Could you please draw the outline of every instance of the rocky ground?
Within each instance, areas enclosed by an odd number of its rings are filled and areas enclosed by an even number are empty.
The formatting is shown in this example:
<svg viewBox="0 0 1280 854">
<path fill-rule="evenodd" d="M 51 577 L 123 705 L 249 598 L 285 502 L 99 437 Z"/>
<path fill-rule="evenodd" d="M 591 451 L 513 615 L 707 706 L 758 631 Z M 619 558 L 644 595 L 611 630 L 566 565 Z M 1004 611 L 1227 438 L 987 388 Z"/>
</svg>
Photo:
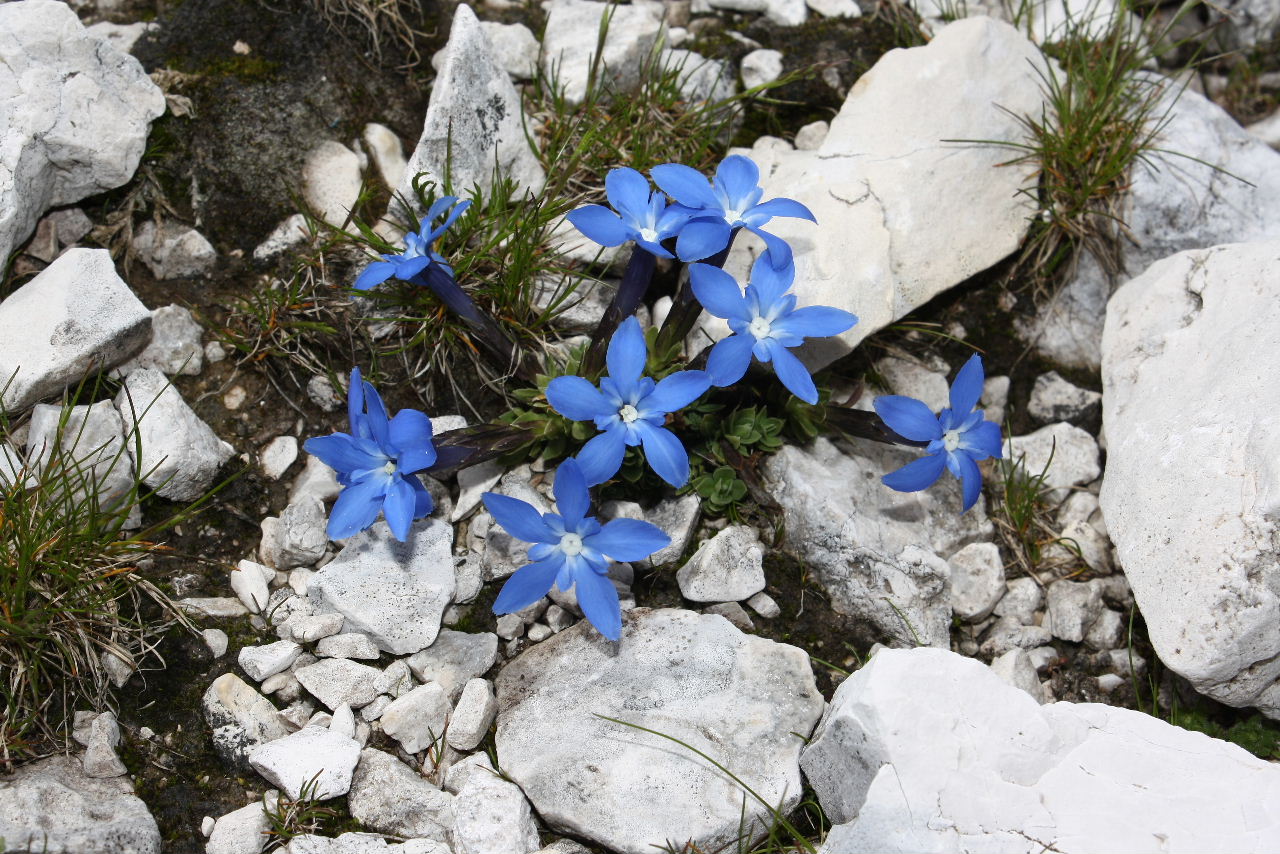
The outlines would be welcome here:
<svg viewBox="0 0 1280 854">
<path fill-rule="evenodd" d="M 464 359 L 430 361 L 410 322 L 346 291 L 366 259 L 335 233 L 358 217 L 394 243 L 395 192 L 411 198 L 418 173 L 492 191 L 495 162 L 520 193 L 557 185 L 556 163 L 530 149 L 525 129 L 546 146 L 557 119 L 531 105 L 541 79 L 555 79 L 564 103 L 586 100 L 602 5 L 586 0 L 402 8 L 402 17 L 360 19 L 357 6 L 193 0 L 177 3 L 16 1 L 0 4 L 0 257 L 12 257 L 0 295 L 0 399 L 0 484 L 37 473 L 58 441 L 100 470 L 99 497 L 116 501 L 141 477 L 148 493 L 125 529 L 143 530 L 198 501 L 202 509 L 165 531 L 137 567 L 189 620 L 166 628 L 132 660 L 102 653 L 115 700 L 75 704 L 70 746 L 5 744 L 10 776 L 0 777 L 0 851 L 91 852 L 506 854 L 740 850 L 877 851 L 1270 851 L 1280 835 L 1280 566 L 1277 562 L 1276 314 L 1280 305 L 1280 66 L 1268 66 L 1280 22 L 1264 2 L 1198 10 L 1174 32 L 1229 55 L 1188 72 L 1185 47 L 1140 73 L 1160 132 L 1118 197 L 1125 230 L 1105 266 L 1085 252 L 1050 295 L 1019 254 L 1051 212 L 1034 190 L 1038 165 L 987 141 L 1023 139 L 1026 115 L 1043 115 L 1064 8 L 1048 2 L 1016 29 L 1000 7 L 901 9 L 843 0 L 636 2 L 615 9 L 600 69 L 623 92 L 643 84 L 642 61 L 658 44 L 689 105 L 781 80 L 776 105 L 749 104 L 721 140 L 760 164 L 765 195 L 803 200 L 819 224 L 774 220 L 797 254 L 797 294 L 859 315 L 855 328 L 806 351 L 840 400 L 863 410 L 880 391 L 947 406 L 948 383 L 975 348 L 986 354 L 986 416 L 1007 426 L 1005 453 L 1025 474 L 987 464 L 985 495 L 965 514 L 954 478 L 922 493 L 893 493 L 879 481 L 916 452 L 827 432 L 740 459 L 752 496 L 731 513 L 697 492 L 610 490 L 600 515 L 653 521 L 673 542 L 647 560 L 610 567 L 624 610 L 622 640 L 610 644 L 584 620 L 572 591 L 498 618 L 491 603 L 525 554 L 480 503 L 489 490 L 550 510 L 557 459 L 480 463 L 428 484 L 438 508 L 398 544 L 383 523 L 340 543 L 325 536 L 338 481 L 301 443 L 346 426 L 343 381 L 352 364 L 374 362 L 390 408 L 426 408 L 438 434 L 500 415 L 512 396 Z M 545 331 L 551 344 L 591 329 L 627 256 L 590 250 L 563 228 L 549 244 L 590 288 Z M 724 268 L 743 280 L 761 244 L 739 238 Z M 58 396 L 97 370 L 109 374 L 64 413 Z M 689 347 L 726 333 L 705 317 Z M 642 306 L 651 321 L 670 303 Z"/>
</svg>

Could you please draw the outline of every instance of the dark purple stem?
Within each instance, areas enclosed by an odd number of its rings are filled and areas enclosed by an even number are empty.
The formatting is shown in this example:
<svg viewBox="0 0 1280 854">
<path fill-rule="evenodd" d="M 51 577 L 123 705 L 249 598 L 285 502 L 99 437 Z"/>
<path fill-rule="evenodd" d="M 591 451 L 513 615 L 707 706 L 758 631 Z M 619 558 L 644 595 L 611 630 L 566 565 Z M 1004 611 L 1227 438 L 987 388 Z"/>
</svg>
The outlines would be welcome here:
<svg viewBox="0 0 1280 854">
<path fill-rule="evenodd" d="M 887 444 L 922 448 L 928 446 L 928 442 L 907 439 L 894 431 L 885 424 L 878 414 L 873 411 L 853 409 L 843 407 L 829 406 L 826 411 L 826 423 L 842 433 Z"/>
<path fill-rule="evenodd" d="M 435 263 L 431 263 L 420 273 L 412 279 L 413 283 L 427 287 L 447 308 L 464 321 L 480 346 L 505 370 L 513 373 L 531 384 L 535 382 L 535 373 L 522 357 L 516 345 L 491 318 L 482 312 L 451 275 Z"/>
</svg>

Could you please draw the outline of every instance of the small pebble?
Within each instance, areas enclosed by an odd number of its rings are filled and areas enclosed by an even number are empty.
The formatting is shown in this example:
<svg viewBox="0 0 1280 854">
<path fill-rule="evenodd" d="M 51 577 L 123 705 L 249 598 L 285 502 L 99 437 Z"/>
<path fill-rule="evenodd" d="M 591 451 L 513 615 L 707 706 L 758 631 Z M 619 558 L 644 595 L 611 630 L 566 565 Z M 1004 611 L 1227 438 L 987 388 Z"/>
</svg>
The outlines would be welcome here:
<svg viewBox="0 0 1280 854">
<path fill-rule="evenodd" d="M 763 618 L 768 619 L 772 619 L 780 616 L 781 611 L 780 607 L 773 598 L 766 593 L 762 591 L 750 597 L 747 601 L 747 605 Z"/>
<path fill-rule="evenodd" d="M 553 632 L 548 626 L 541 623 L 536 623 L 527 629 L 526 636 L 532 642 L 539 642 L 551 636 Z"/>
<path fill-rule="evenodd" d="M 212 834 L 216 821 L 213 817 L 206 816 L 202 819 L 201 828 L 201 832 L 204 837 L 207 838 Z"/>
<path fill-rule="evenodd" d="M 226 653 L 229 643 L 229 639 L 226 633 L 219 629 L 204 629 L 201 633 L 204 640 L 214 658 L 219 658 Z"/>
</svg>

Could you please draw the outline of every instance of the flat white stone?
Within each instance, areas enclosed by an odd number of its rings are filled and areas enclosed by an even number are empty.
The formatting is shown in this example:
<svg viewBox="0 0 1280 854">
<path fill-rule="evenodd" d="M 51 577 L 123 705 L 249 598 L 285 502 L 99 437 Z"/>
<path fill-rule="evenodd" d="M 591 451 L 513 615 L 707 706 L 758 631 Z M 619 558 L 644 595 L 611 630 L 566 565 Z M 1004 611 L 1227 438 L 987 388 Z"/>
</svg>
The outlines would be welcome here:
<svg viewBox="0 0 1280 854">
<path fill-rule="evenodd" d="M 282 640 L 261 646 L 243 646 L 238 653 L 238 664 L 250 677 L 259 682 L 288 669 L 297 659 L 303 648 L 299 644 L 291 640 Z"/>
<path fill-rule="evenodd" d="M 1021 460 L 1027 475 L 1036 476 L 1045 473 L 1044 482 L 1051 501 L 1062 501 L 1068 496 L 1071 487 L 1090 483 L 1101 474 L 1100 454 L 1097 442 L 1089 433 L 1071 424 L 1061 422 L 1043 427 L 1030 434 L 1005 439 L 1003 447 L 1004 458 L 1015 461 Z"/>
<path fill-rule="evenodd" d="M 407 753 L 417 753 L 439 742 L 445 735 L 446 725 L 450 712 L 450 705 L 447 693 L 437 683 L 428 683 L 417 687 L 396 699 L 385 708 L 380 718 L 384 733 L 398 741 Z"/>
<path fill-rule="evenodd" d="M 299 450 L 297 438 L 288 434 L 275 437 L 260 453 L 260 465 L 264 475 L 270 480 L 278 480 L 288 469 L 298 457 Z"/>
<path fill-rule="evenodd" d="M 538 828 L 534 820 L 529 802 L 516 785 L 496 775 L 483 772 L 472 774 L 453 799 L 454 824 L 451 839 L 454 854 L 528 854 L 540 848 Z"/>
<path fill-rule="evenodd" d="M 947 559 L 951 572 L 951 603 L 954 614 L 962 620 L 969 622 L 978 622 L 990 616 L 1007 590 L 1003 566 L 998 547 L 992 543 L 971 543 Z"/>
<path fill-rule="evenodd" d="M 343 227 L 358 199 L 362 184 L 360 158 L 343 144 L 330 140 L 319 144 L 308 153 L 302 172 L 302 190 L 304 199 L 319 218 L 333 227 Z"/>
<path fill-rule="evenodd" d="M 270 823 L 261 801 L 256 801 L 216 819 L 207 819 L 212 826 L 205 847 L 205 854 L 244 854 L 258 850 L 261 845 L 261 841 L 270 828 Z"/>
<path fill-rule="evenodd" d="M 304 687 L 332 711 L 343 705 L 359 708 L 373 701 L 380 692 L 378 688 L 382 675 L 378 669 L 341 658 L 327 658 L 294 670 L 295 674 Z"/>
<path fill-rule="evenodd" d="M 497 711 L 497 704 L 491 683 L 487 679 L 473 678 L 466 683 L 449 722 L 447 737 L 448 744 L 457 750 L 464 751 L 474 750 L 484 738 L 493 722 Z"/>
<path fill-rule="evenodd" d="M 714 537 L 702 544 L 676 575 L 682 595 L 687 599 L 697 602 L 735 602 L 747 599 L 764 589 L 766 581 L 763 569 L 763 546 L 755 529 L 749 526 L 731 525 L 716 533 Z"/>
<path fill-rule="evenodd" d="M 212 731 L 212 738 L 215 749 L 222 759 L 242 769 L 248 769 L 248 753 L 257 746 L 285 736 L 289 733 L 277 716 L 277 711 L 271 702 L 233 673 L 226 673 L 216 679 L 206 691 L 203 697 L 204 716 Z"/>
<path fill-rule="evenodd" d="M 169 221 L 158 227 L 150 219 L 142 224 L 134 235 L 133 248 L 157 279 L 163 280 L 185 278 L 207 275 L 215 265 L 217 258 L 216 250 L 202 234 L 193 228 Z"/>
<path fill-rule="evenodd" d="M 543 69 L 546 74 L 555 76 L 569 104 L 580 104 L 586 95 L 589 74 L 598 38 L 600 22 L 609 4 L 589 0 L 554 0 L 548 11 L 547 24 L 543 38 Z M 618 92 L 628 92 L 639 84 L 641 63 L 656 41 L 661 27 L 661 19 L 648 5 L 619 5 L 613 9 L 600 63 L 601 69 Z"/>
<path fill-rule="evenodd" d="M 452 699 L 457 698 L 469 680 L 483 675 L 489 671 L 497 660 L 498 636 L 492 633 L 466 633 L 444 628 L 432 645 L 407 659 L 407 666 L 421 682 L 433 682 L 440 685 Z"/>
<path fill-rule="evenodd" d="M 253 768 L 292 799 L 298 798 L 304 785 L 314 782 L 309 789 L 315 800 L 326 800 L 346 794 L 351 786 L 352 774 L 362 750 L 356 741 L 336 730 L 313 726 L 308 726 L 293 734 L 257 747 L 248 756 Z"/>
<path fill-rule="evenodd" d="M 169 305 L 152 310 L 151 339 L 142 352 L 118 369 L 121 374 L 126 375 L 136 369 L 145 367 L 159 370 L 167 375 L 198 375 L 202 370 L 205 354 L 201 341 L 203 329 L 187 308 L 177 305 Z"/>
<path fill-rule="evenodd" d="M 249 560 L 241 560 L 229 575 L 230 586 L 247 609 L 253 613 L 261 613 L 267 606 L 270 593 L 261 565 Z"/>
<path fill-rule="evenodd" d="M 378 832 L 416 839 L 420 838 L 446 842 L 453 826 L 452 795 L 441 790 L 396 758 L 379 750 L 366 748 L 361 753 L 348 798 L 350 814 L 366 828 Z"/>
</svg>

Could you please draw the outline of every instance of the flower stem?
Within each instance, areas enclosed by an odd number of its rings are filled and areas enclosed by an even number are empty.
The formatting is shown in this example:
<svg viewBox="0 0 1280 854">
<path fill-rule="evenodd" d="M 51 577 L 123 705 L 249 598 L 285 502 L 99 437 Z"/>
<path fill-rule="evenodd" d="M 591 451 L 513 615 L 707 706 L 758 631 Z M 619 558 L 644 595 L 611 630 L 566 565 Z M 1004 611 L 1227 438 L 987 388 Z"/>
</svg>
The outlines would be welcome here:
<svg viewBox="0 0 1280 854">
<path fill-rule="evenodd" d="M 926 447 L 928 442 L 910 440 L 900 435 L 887 426 L 876 412 L 833 406 L 828 406 L 824 417 L 827 424 L 844 434 L 872 440 L 886 444 L 916 447 Z"/>
<path fill-rule="evenodd" d="M 598 376 L 603 367 L 608 344 L 614 332 L 622 321 L 635 312 L 648 289 L 653 277 L 657 261 L 654 255 L 636 244 L 618 289 L 595 331 L 579 372 L 584 377 L 591 378 Z"/>
<path fill-rule="evenodd" d="M 481 312 L 474 302 L 450 275 L 433 262 L 411 280 L 431 290 L 449 310 L 462 319 L 477 341 L 504 370 L 512 373 L 531 384 L 535 382 L 535 373 L 521 354 L 516 345 L 491 318 Z"/>
</svg>

